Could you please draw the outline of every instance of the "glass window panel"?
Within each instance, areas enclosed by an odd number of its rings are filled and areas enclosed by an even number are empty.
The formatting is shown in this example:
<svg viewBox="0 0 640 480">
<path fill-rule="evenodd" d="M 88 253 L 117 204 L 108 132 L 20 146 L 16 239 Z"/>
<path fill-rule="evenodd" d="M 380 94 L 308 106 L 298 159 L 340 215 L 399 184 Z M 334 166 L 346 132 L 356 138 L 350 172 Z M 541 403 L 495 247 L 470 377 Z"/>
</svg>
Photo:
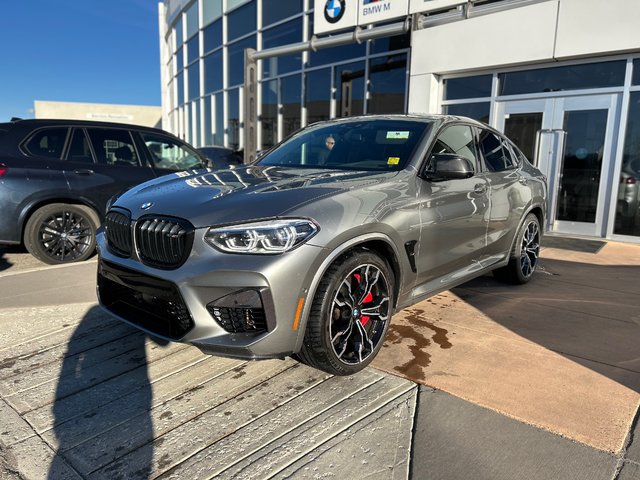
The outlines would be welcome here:
<svg viewBox="0 0 640 480">
<path fill-rule="evenodd" d="M 464 116 L 486 123 L 489 123 L 490 102 L 479 102 L 477 103 L 460 104 L 452 105 L 447 105 L 443 107 L 443 113 L 451 115 Z"/>
<path fill-rule="evenodd" d="M 228 136 L 228 146 L 236 151 L 239 147 L 239 127 L 240 123 L 239 116 L 239 89 L 233 89 L 228 92 L 228 118 L 227 122 Z"/>
<path fill-rule="evenodd" d="M 229 42 L 235 39 L 250 33 L 256 30 L 256 20 L 257 16 L 256 7 L 256 2 L 252 1 L 251 3 L 247 4 L 228 14 L 227 21 L 227 41 Z"/>
<path fill-rule="evenodd" d="M 627 119 L 627 125 L 617 198 L 617 206 L 614 233 L 618 234 L 631 235 L 640 237 L 640 92 L 633 92 L 630 97 L 629 112 Z"/>
<path fill-rule="evenodd" d="M 87 129 L 96 156 L 97 162 L 109 165 L 122 166 L 138 166 L 140 165 L 134 144 L 130 134 L 127 130 L 92 128 Z"/>
<path fill-rule="evenodd" d="M 67 136 L 68 128 L 64 127 L 65 128 L 50 128 L 41 130 L 32 136 L 26 145 L 26 149 L 34 156 L 46 157 L 50 158 L 61 159 L 62 153 Z"/>
<path fill-rule="evenodd" d="M 369 89 L 368 113 L 380 114 L 391 113 L 404 113 L 405 109 L 405 99 L 407 56 L 403 54 L 386 57 L 381 57 L 370 60 Z"/>
<path fill-rule="evenodd" d="M 90 146 L 83 130 L 78 128 L 74 129 L 72 139 L 69 150 L 67 154 L 67 159 L 72 162 L 87 163 L 93 163 L 93 158 Z"/>
<path fill-rule="evenodd" d="M 175 30 L 176 46 L 179 47 L 183 44 L 183 32 L 182 17 L 180 16 L 176 22 L 174 30 Z"/>
<path fill-rule="evenodd" d="M 276 8 L 268 2 L 263 1 L 262 22 L 263 26 L 267 26 L 271 24 L 292 16 L 303 11 L 303 4 L 302 0 L 288 0 L 283 2 L 279 2 Z M 270 8 L 267 8 L 268 4 Z"/>
<path fill-rule="evenodd" d="M 633 63 L 633 69 L 632 84 L 635 85 L 640 85 L 640 59 L 635 59 Z"/>
<path fill-rule="evenodd" d="M 227 0 L 227 11 L 230 11 L 239 6 L 245 3 L 247 3 L 248 0 Z"/>
<path fill-rule="evenodd" d="M 505 120 L 505 126 L 504 133 L 525 155 L 531 163 L 537 162 L 535 148 L 537 133 L 542 127 L 543 113 L 539 112 L 533 113 L 510 114 Z"/>
<path fill-rule="evenodd" d="M 278 109 L 277 80 L 262 82 L 262 107 L 261 120 L 262 142 L 262 148 L 265 149 L 269 148 L 277 142 L 277 127 Z"/>
<path fill-rule="evenodd" d="M 178 106 L 180 106 L 184 104 L 184 72 L 180 72 L 177 76 L 177 100 Z"/>
<path fill-rule="evenodd" d="M 444 89 L 444 100 L 450 100 L 470 98 L 487 97 L 491 96 L 492 79 L 492 75 L 481 75 L 469 77 L 444 79 L 443 83 Z"/>
<path fill-rule="evenodd" d="M 200 141 L 201 133 L 200 124 L 201 126 L 201 119 L 200 114 L 201 110 L 200 107 L 200 103 L 201 102 L 197 101 L 192 103 L 192 107 L 191 111 L 193 116 L 195 111 L 195 122 L 192 116 L 192 145 L 197 147 L 201 145 Z"/>
<path fill-rule="evenodd" d="M 200 81 L 199 74 L 200 70 L 198 61 L 188 68 L 188 100 L 192 100 L 200 96 Z"/>
<path fill-rule="evenodd" d="M 372 40 L 369 41 L 370 45 L 370 53 L 374 54 L 377 53 L 382 53 L 397 50 L 410 48 L 410 33 L 389 37 L 385 37 Z"/>
<path fill-rule="evenodd" d="M 202 0 L 203 16 L 203 24 L 206 25 L 218 19 L 222 16 L 222 0 Z"/>
<path fill-rule="evenodd" d="M 244 80 L 244 50 L 247 48 L 256 48 L 256 38 L 255 35 L 228 46 L 228 86 L 233 86 L 243 84 Z"/>
<path fill-rule="evenodd" d="M 163 135 L 145 133 L 141 133 L 144 142 L 152 156 L 154 166 L 158 168 L 173 170 L 182 170 L 201 166 L 201 160 L 195 151 L 178 141 Z"/>
<path fill-rule="evenodd" d="M 489 171 L 499 172 L 504 171 L 512 167 L 512 159 L 508 151 L 504 148 L 502 140 L 500 137 L 488 130 L 482 129 L 480 136 L 480 145 L 486 165 Z"/>
<path fill-rule="evenodd" d="M 357 43 L 353 43 L 336 47 L 321 49 L 315 52 L 309 50 L 309 57 L 308 66 L 312 67 L 326 64 L 330 64 L 365 56 L 366 52 L 366 43 L 359 44 Z M 310 32 L 313 32 L 313 15 L 309 15 L 310 28 Z"/>
<path fill-rule="evenodd" d="M 207 27 L 203 31 L 203 42 L 204 52 L 206 53 L 221 46 L 222 44 L 222 20 L 220 19 L 215 22 Z"/>
<path fill-rule="evenodd" d="M 200 37 L 196 36 L 187 42 L 187 64 L 191 64 L 191 63 L 199 58 L 199 38 Z"/>
<path fill-rule="evenodd" d="M 187 38 L 191 38 L 197 32 L 199 27 L 198 24 L 198 0 L 196 0 L 192 5 L 186 12 L 186 28 Z"/>
<path fill-rule="evenodd" d="M 176 55 L 176 59 L 177 71 L 181 71 L 184 67 L 184 50 L 185 49 L 181 48 L 177 50 Z"/>
<path fill-rule="evenodd" d="M 281 79 L 282 110 L 283 130 L 283 138 L 285 138 L 290 134 L 297 130 L 301 127 L 301 74 L 285 77 Z"/>
<path fill-rule="evenodd" d="M 363 114 L 364 98 L 364 86 L 365 66 L 364 62 L 356 62 L 349 64 L 336 66 L 335 70 L 336 74 L 335 83 L 337 91 L 336 93 L 337 105 L 337 117 L 345 117 Z"/>
<path fill-rule="evenodd" d="M 204 129 L 204 137 L 202 143 L 205 146 L 209 146 L 213 144 L 212 114 L 212 106 L 211 108 L 212 98 L 210 97 L 204 97 L 204 119 L 203 123 Z"/>
<path fill-rule="evenodd" d="M 222 50 L 218 50 L 204 58 L 204 71 L 205 93 L 210 93 L 222 89 L 223 85 Z"/>
<path fill-rule="evenodd" d="M 432 154 L 443 153 L 457 154 L 462 157 L 470 161 L 477 172 L 478 168 L 478 161 L 475 143 L 475 136 L 471 127 L 463 125 L 454 125 L 447 128 L 438 135 L 433 147 Z M 434 166 L 430 157 L 427 163 L 426 171 L 434 172 Z"/>
<path fill-rule="evenodd" d="M 559 67 L 503 73 L 499 75 L 500 95 L 508 95 L 559 91 L 620 86 L 624 84 L 626 60 Z"/>
<path fill-rule="evenodd" d="M 215 128 L 214 133 L 214 145 L 224 146 L 224 112 L 223 93 L 219 93 L 214 96 L 214 100 L 215 118 L 214 124 Z"/>
<path fill-rule="evenodd" d="M 306 83 L 305 87 L 306 97 L 305 105 L 307 109 L 307 119 L 308 123 L 313 123 L 319 121 L 330 119 L 331 83 L 331 71 L 328 67 L 327 69 L 318 70 L 307 72 L 305 79 Z"/>
<path fill-rule="evenodd" d="M 298 18 L 286 23 L 267 30 L 263 32 L 262 47 L 264 49 L 295 43 L 302 41 L 302 19 Z M 273 76 L 301 69 L 301 63 L 302 53 L 294 55 L 270 58 L 262 61 L 263 71 L 264 77 Z"/>
</svg>

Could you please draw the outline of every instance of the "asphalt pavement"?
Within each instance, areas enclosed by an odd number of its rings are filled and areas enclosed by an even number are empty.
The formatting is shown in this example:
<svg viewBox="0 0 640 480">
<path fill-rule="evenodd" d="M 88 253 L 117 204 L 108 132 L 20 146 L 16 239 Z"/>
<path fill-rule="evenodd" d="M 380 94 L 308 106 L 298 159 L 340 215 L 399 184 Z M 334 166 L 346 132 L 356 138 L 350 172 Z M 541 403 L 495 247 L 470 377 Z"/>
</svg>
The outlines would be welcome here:
<svg viewBox="0 0 640 480">
<path fill-rule="evenodd" d="M 540 270 L 526 287 L 504 287 L 487 275 L 396 314 L 386 344 L 373 366 L 350 378 L 333 377 L 290 361 L 245 362 L 206 356 L 193 347 L 160 343 L 106 315 L 95 302 L 95 259 L 78 265 L 47 267 L 18 249 L 3 250 L 0 259 L 0 479 L 119 478 L 211 478 L 550 479 L 640 479 L 640 435 L 637 424 L 640 399 L 640 288 L 637 284 L 640 261 L 640 246 L 609 242 L 597 251 L 576 251 L 574 246 L 545 248 Z"/>
</svg>

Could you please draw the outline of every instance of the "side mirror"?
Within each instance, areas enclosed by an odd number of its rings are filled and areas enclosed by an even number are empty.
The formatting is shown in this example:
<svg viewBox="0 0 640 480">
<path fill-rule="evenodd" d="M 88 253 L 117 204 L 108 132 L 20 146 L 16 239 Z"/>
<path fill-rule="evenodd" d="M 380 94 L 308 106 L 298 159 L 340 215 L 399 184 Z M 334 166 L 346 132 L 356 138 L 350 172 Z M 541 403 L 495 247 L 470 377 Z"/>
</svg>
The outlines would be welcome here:
<svg viewBox="0 0 640 480">
<path fill-rule="evenodd" d="M 431 163 L 429 171 L 425 171 L 425 177 L 430 180 L 437 181 L 457 179 L 464 179 L 472 177 L 475 172 L 472 163 L 467 159 L 456 154 L 444 153 L 438 153 L 431 156 Z"/>
</svg>

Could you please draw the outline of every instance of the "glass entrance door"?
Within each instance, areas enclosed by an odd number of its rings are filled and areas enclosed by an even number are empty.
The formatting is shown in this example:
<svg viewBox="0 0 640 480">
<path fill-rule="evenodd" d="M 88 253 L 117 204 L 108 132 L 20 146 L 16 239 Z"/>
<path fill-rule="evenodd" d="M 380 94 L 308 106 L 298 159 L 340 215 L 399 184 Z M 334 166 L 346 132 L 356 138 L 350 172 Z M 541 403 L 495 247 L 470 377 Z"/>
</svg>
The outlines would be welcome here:
<svg viewBox="0 0 640 480">
<path fill-rule="evenodd" d="M 606 207 L 611 199 L 606 196 L 612 162 L 613 127 L 618 101 L 617 95 L 596 95 L 591 96 L 504 102 L 499 103 L 497 128 L 502 131 L 518 145 L 532 162 L 546 175 L 549 181 L 548 228 L 556 232 L 594 236 L 602 236 Z"/>
</svg>

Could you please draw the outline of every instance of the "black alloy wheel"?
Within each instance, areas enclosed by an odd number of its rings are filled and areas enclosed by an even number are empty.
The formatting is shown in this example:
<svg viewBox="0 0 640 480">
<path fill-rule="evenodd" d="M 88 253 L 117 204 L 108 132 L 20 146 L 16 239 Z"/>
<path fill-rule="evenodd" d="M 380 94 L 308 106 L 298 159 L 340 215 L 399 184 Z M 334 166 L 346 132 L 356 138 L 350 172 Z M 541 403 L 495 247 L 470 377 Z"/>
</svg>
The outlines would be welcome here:
<svg viewBox="0 0 640 480">
<path fill-rule="evenodd" d="M 90 257 L 94 253 L 96 242 L 95 236 L 99 223 L 98 215 L 90 208 L 82 205 L 60 204 L 51 204 L 40 208 L 30 217 L 25 229 L 25 246 L 32 255 L 47 264 L 59 264 L 83 261 Z"/>
<path fill-rule="evenodd" d="M 507 266 L 499 268 L 493 271 L 495 278 L 502 282 L 514 284 L 525 284 L 531 279 L 537 267 L 539 262 L 541 231 L 539 219 L 533 214 L 529 214 L 525 219 L 519 231 L 515 241 L 514 249 L 509 262 Z"/>
</svg>

